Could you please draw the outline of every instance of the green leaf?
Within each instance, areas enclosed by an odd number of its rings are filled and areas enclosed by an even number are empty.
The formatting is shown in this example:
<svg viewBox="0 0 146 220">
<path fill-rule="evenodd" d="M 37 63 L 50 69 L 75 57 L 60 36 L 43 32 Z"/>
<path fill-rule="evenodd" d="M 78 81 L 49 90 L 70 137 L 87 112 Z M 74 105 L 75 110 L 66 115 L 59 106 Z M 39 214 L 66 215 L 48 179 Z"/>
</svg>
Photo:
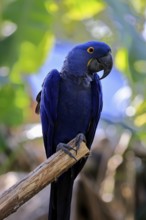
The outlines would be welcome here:
<svg viewBox="0 0 146 220">
<path fill-rule="evenodd" d="M 81 20 L 85 19 L 90 18 L 96 14 L 102 11 L 105 7 L 105 5 L 103 1 L 89 0 L 91 1 L 86 0 L 82 1 L 74 0 L 64 0 L 64 4 L 67 6 L 69 10 L 68 11 L 65 15 L 65 18 L 67 19 L 77 20 Z"/>
<path fill-rule="evenodd" d="M 22 72 L 29 72 L 36 71 L 43 62 L 49 50 L 53 43 L 53 34 L 48 30 L 51 30 L 51 16 L 48 12 L 45 5 L 46 1 L 45 0 L 41 1 L 27 0 L 17 0 L 12 2 L 8 6 L 4 8 L 3 15 L 3 19 L 1 24 L 9 24 L 7 28 L 11 28 L 12 24 L 16 26 L 16 30 L 11 34 L 7 36 L 5 32 L 3 37 L 0 43 L 0 66 L 10 66 L 13 70 L 16 69 L 22 74 Z"/>
<path fill-rule="evenodd" d="M 11 80 L 16 83 L 20 82 L 21 80 L 22 74 L 27 74 L 29 73 L 36 72 L 38 69 L 43 63 L 48 53 L 48 48 L 51 48 L 53 43 L 53 36 L 52 36 L 48 33 L 46 33 L 46 34 L 41 41 L 40 44 L 36 45 L 28 41 L 23 41 L 20 46 L 20 54 L 19 59 L 15 63 L 13 66 L 11 73 Z"/>
<path fill-rule="evenodd" d="M 0 124 L 4 124 L 8 126 L 12 126 L 21 124 L 27 115 L 29 107 L 29 99 L 26 92 L 25 93 L 24 86 L 22 85 L 6 84 L 6 85 L 1 87 L 0 90 L 0 98 L 1 102 L 0 109 Z"/>
</svg>

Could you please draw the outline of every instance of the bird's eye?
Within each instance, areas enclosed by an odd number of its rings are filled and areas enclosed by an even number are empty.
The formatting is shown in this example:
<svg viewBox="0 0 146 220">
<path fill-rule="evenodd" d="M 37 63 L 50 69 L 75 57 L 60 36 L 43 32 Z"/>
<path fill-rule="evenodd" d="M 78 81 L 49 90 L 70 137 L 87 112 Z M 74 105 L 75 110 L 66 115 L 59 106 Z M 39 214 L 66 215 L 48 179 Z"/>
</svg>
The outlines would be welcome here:
<svg viewBox="0 0 146 220">
<path fill-rule="evenodd" d="M 94 48 L 93 47 L 89 47 L 87 50 L 88 53 L 92 54 L 94 52 Z"/>
</svg>

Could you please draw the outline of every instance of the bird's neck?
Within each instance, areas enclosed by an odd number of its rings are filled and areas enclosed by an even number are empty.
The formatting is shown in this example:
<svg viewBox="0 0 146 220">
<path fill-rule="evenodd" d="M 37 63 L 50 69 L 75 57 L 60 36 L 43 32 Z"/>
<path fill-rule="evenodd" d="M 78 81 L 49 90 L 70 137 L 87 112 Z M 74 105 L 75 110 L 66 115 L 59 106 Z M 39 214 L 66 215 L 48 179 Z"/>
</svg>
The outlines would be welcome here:
<svg viewBox="0 0 146 220">
<path fill-rule="evenodd" d="M 77 75 L 73 74 L 69 74 L 65 71 L 62 71 L 60 74 L 61 78 L 65 80 L 70 81 L 73 83 L 83 87 L 90 87 L 91 83 L 93 79 L 86 73 L 82 76 L 79 76 L 76 74 Z"/>
</svg>

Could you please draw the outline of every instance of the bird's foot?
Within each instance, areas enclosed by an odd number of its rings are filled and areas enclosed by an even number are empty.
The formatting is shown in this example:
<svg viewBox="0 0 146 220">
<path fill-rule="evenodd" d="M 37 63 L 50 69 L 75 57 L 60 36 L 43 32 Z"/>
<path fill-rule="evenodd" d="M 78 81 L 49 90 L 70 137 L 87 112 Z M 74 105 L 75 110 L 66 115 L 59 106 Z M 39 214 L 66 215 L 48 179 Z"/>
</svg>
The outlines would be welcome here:
<svg viewBox="0 0 146 220">
<path fill-rule="evenodd" d="M 80 148 L 81 142 L 83 142 L 83 140 L 86 144 L 86 138 L 84 134 L 83 133 L 79 133 L 75 138 L 74 140 L 74 144 L 76 153 L 76 155 L 79 148 Z"/>
<path fill-rule="evenodd" d="M 74 150 L 76 153 L 76 149 L 75 149 L 69 145 L 64 143 L 59 143 L 57 146 L 56 150 L 58 151 L 61 150 L 63 151 L 68 155 L 73 158 L 77 161 L 76 157 L 70 152 L 70 150 Z"/>
<path fill-rule="evenodd" d="M 80 145 L 82 141 L 86 142 L 86 139 L 84 134 L 83 133 L 79 133 L 73 140 L 73 146 L 75 147 L 71 147 L 69 144 L 61 143 L 58 144 L 56 149 L 57 151 L 62 150 L 71 157 L 75 159 L 77 161 L 76 157 L 69 151 L 72 150 L 76 152 L 77 155 L 77 152 L 80 147 Z"/>
</svg>

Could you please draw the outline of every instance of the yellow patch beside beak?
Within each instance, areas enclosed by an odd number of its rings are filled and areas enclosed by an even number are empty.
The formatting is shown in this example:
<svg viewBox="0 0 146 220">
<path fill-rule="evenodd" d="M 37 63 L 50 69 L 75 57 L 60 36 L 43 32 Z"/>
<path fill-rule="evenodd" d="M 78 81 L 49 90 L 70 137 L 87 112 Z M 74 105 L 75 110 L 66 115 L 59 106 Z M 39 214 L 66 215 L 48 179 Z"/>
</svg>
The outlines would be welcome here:
<svg viewBox="0 0 146 220">
<path fill-rule="evenodd" d="M 88 62 L 87 64 L 87 68 L 88 67 L 93 59 L 92 57 Z"/>
</svg>

